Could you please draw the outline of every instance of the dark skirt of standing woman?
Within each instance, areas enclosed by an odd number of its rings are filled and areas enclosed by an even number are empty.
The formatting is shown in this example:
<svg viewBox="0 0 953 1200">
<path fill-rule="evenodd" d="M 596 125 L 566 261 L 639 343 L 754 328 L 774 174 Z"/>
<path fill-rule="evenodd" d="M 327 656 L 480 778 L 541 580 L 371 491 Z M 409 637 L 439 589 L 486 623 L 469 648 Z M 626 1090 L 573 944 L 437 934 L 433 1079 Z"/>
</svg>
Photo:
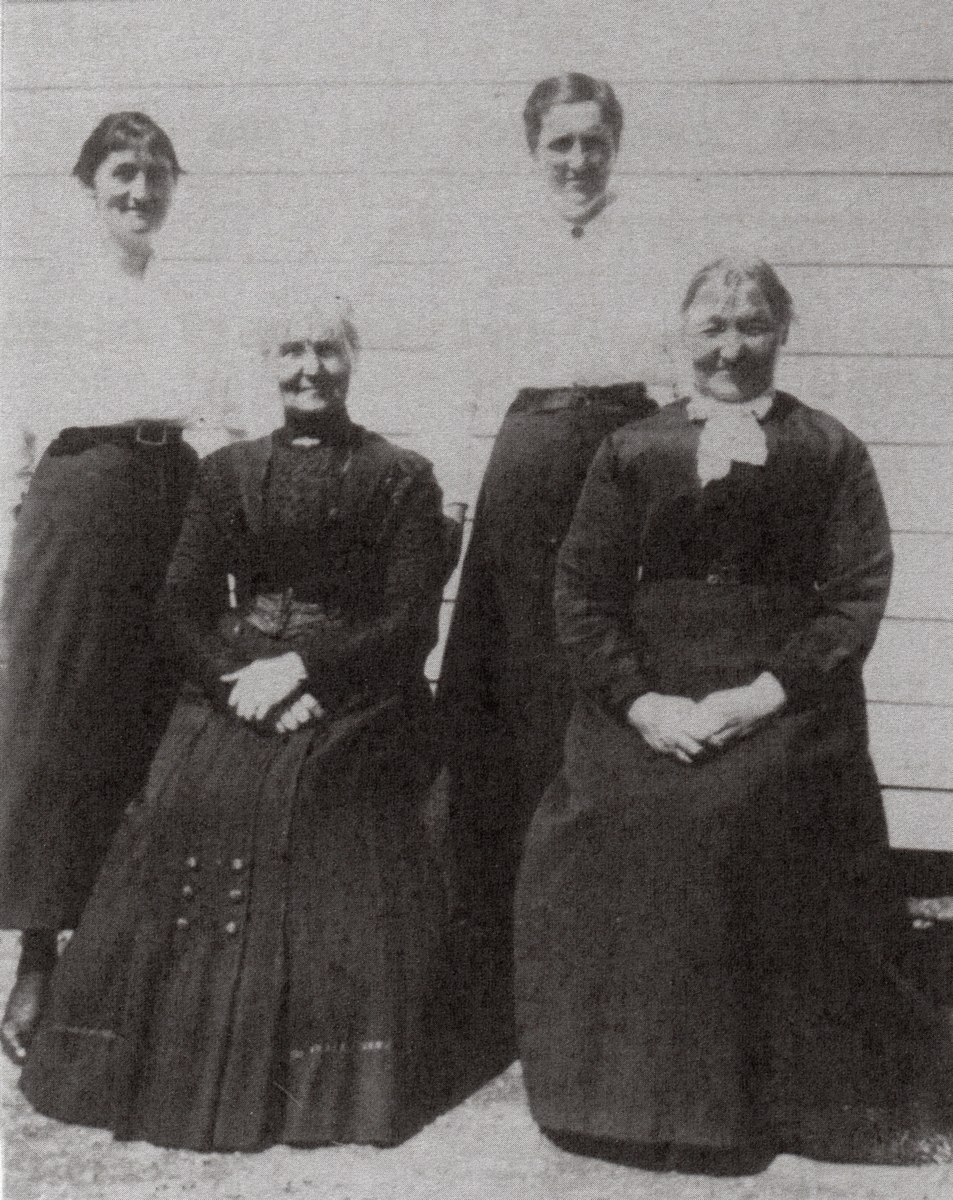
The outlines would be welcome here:
<svg viewBox="0 0 953 1200">
<path fill-rule="evenodd" d="M 7 645 L 0 804 L 0 927 L 57 931 L 75 927 L 124 808 L 140 788 L 174 703 L 175 677 L 166 650 L 155 637 L 154 605 L 179 530 L 197 457 L 174 424 L 147 423 L 64 430 L 49 447 L 37 467 L 19 513 L 6 581 L 4 616 Z"/>
<path fill-rule="evenodd" d="M 565 727 L 572 705 L 572 687 L 564 652 L 556 642 L 552 605 L 553 576 L 557 552 L 566 533 L 592 457 L 606 434 L 656 409 L 641 383 L 606 386 L 521 390 L 502 423 L 482 482 L 438 686 L 454 886 L 464 942 L 461 1010 L 480 1017 L 481 1048 L 498 1043 L 502 1065 L 512 1057 L 511 938 L 513 892 L 524 836 L 536 805 L 560 765 Z"/>
</svg>

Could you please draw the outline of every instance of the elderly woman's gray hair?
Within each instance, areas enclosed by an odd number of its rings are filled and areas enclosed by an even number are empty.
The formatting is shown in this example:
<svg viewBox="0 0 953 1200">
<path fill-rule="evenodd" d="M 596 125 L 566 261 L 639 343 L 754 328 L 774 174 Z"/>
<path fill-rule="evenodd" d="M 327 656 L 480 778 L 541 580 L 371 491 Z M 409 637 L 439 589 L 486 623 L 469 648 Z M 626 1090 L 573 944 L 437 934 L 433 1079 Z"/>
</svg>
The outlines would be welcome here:
<svg viewBox="0 0 953 1200">
<path fill-rule="evenodd" d="M 793 318 L 793 302 L 790 294 L 771 265 L 761 258 L 751 257 L 724 256 L 701 268 L 691 279 L 679 310 L 684 313 L 689 309 L 700 290 L 709 282 L 720 282 L 730 289 L 749 282 L 758 288 L 778 326 L 787 330 Z"/>
<path fill-rule="evenodd" d="M 262 298 L 256 320 L 258 344 L 263 353 L 267 353 L 283 342 L 303 337 L 308 338 L 334 332 L 347 348 L 353 362 L 362 347 L 353 309 L 348 299 L 340 294 L 318 291 L 294 283 Z"/>
</svg>

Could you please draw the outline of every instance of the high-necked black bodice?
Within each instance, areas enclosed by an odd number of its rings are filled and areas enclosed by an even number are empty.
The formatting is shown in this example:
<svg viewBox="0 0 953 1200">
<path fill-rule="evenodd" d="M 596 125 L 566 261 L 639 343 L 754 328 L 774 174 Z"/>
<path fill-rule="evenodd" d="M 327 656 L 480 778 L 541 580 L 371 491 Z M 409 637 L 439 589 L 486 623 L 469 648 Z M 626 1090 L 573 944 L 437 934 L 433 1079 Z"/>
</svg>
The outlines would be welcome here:
<svg viewBox="0 0 953 1200">
<path fill-rule="evenodd" d="M 654 687 L 643 617 L 636 617 L 653 589 L 679 587 L 692 600 L 695 624 L 705 625 L 726 601 L 727 588 L 735 588 L 738 608 L 758 589 L 758 606 L 784 610 L 783 641 L 764 668 L 774 671 L 790 697 L 825 689 L 844 666 L 856 674 L 874 639 L 885 604 L 892 562 L 887 516 L 872 464 L 862 442 L 832 418 L 780 392 L 763 422 L 769 454 L 763 467 L 734 462 L 727 477 L 701 485 L 696 467 L 699 430 L 681 402 L 609 436 L 593 463 L 559 560 L 555 604 L 561 641 L 570 650 L 578 683 L 615 708 Z M 657 616 L 650 632 L 664 641 Z"/>
<path fill-rule="evenodd" d="M 350 423 L 340 437 L 314 444 L 298 444 L 286 429 L 258 442 L 229 445 L 204 460 L 168 576 L 165 607 L 189 673 L 215 699 L 222 691 L 218 677 L 255 658 L 297 650 L 316 689 L 333 686 L 337 693 L 376 678 L 390 682 L 417 669 L 435 635 L 433 626 L 445 569 L 444 538 L 439 489 L 426 460 Z M 235 622 L 262 595 L 275 595 L 323 607 L 332 621 L 293 638 L 270 637 L 240 628 Z M 229 610 L 229 575 L 238 608 Z"/>
</svg>

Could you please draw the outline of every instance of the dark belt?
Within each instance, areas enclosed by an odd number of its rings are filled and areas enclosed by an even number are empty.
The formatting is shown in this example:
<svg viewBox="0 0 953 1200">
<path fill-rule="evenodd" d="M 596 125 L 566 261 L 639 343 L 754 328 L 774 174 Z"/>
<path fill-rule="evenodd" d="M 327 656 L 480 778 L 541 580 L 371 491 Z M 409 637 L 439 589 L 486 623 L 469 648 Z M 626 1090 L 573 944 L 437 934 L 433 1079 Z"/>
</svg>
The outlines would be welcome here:
<svg viewBox="0 0 953 1200">
<path fill-rule="evenodd" d="M 644 383 L 638 382 L 601 386 L 582 386 L 551 388 L 522 388 L 509 411 L 516 413 L 555 411 L 567 409 L 584 410 L 590 408 L 632 407 L 643 413 L 652 410 Z"/>
<path fill-rule="evenodd" d="M 171 448 L 182 442 L 182 429 L 178 424 L 162 421 L 142 421 L 136 423 L 85 427 L 70 427 L 62 430 L 47 451 L 53 457 L 75 455 L 100 445 L 111 444 L 126 449 L 152 451 Z"/>
</svg>

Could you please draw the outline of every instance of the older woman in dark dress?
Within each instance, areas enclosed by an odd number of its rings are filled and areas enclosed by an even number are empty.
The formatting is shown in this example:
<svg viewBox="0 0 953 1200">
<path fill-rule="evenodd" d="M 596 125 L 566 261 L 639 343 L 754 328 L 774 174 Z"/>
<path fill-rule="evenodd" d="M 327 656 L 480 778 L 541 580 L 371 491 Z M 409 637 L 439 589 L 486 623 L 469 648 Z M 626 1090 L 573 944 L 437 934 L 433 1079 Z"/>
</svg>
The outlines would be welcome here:
<svg viewBox="0 0 953 1200">
<path fill-rule="evenodd" d="M 894 972 L 903 909 L 888 885 L 885 822 L 869 751 L 861 670 L 885 607 L 892 562 L 886 513 L 871 462 L 862 443 L 835 420 L 772 387 L 774 363 L 791 321 L 790 298 L 772 268 L 760 261 L 721 260 L 696 275 L 683 302 L 682 338 L 691 369 L 691 396 L 608 437 L 595 458 L 558 562 L 555 603 L 560 640 L 570 654 L 578 696 L 567 734 L 565 763 L 531 824 L 517 895 L 517 1001 L 521 1051 L 533 1115 L 561 1145 L 647 1165 L 739 1172 L 755 1169 L 780 1150 L 860 1161 L 950 1161 L 938 1067 L 942 1035 L 934 1013 Z"/>
<path fill-rule="evenodd" d="M 38 1029 L 21 1084 L 39 1111 L 63 1120 L 113 1129 L 120 1137 L 200 1150 L 252 1150 L 268 1144 L 393 1143 L 413 1132 L 430 1111 L 437 1032 L 428 1008 L 445 911 L 439 879 L 427 848 L 421 809 L 433 759 L 429 747 L 431 698 L 422 667 L 432 645 L 447 561 L 440 493 L 428 462 L 351 422 L 344 405 L 357 339 L 346 312 L 320 310 L 274 334 L 268 355 L 285 409 L 285 424 L 268 439 L 230 445 L 204 459 L 169 571 L 165 603 L 188 680 L 152 767 L 144 794 L 117 836 L 79 928 L 55 971 L 47 1014 Z"/>
</svg>

